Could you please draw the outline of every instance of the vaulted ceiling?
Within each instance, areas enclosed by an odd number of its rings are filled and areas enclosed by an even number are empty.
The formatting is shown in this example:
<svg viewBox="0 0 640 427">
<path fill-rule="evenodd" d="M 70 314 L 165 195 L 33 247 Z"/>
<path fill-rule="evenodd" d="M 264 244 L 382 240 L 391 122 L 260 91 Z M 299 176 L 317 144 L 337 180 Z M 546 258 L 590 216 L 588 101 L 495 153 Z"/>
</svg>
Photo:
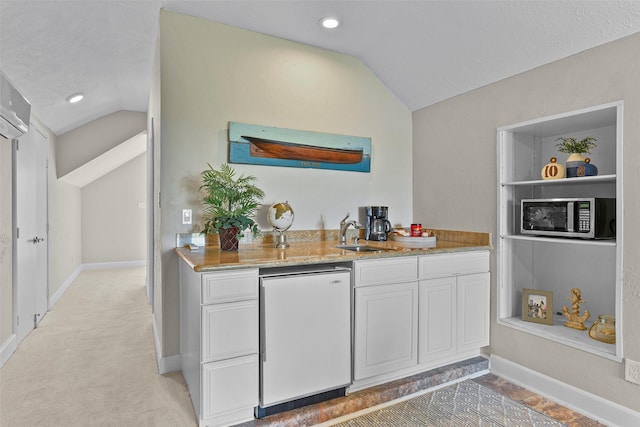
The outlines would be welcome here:
<svg viewBox="0 0 640 427">
<path fill-rule="evenodd" d="M 560 1 L 524 0 L 420 0 L 338 1 L 292 0 L 197 1 L 185 0 L 74 0 L 0 0 L 0 68 L 32 104 L 32 112 L 58 135 L 118 110 L 146 111 L 159 12 L 163 8 L 359 57 L 401 101 L 412 111 L 553 61 L 640 31 L 640 0 Z M 333 32 L 318 27 L 319 18 L 329 15 L 338 17 L 343 24 Z M 64 102 L 74 92 L 84 92 L 85 100 L 73 105 Z"/>
</svg>

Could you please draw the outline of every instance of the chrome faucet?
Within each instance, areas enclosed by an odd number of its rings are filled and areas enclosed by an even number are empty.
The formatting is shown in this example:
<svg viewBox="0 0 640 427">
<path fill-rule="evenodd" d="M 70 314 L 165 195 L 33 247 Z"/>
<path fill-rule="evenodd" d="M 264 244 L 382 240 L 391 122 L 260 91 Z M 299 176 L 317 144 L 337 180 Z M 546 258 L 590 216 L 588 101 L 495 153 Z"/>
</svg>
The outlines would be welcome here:
<svg viewBox="0 0 640 427">
<path fill-rule="evenodd" d="M 347 241 L 346 236 L 347 230 L 349 226 L 353 226 L 356 229 L 361 229 L 362 227 L 363 226 L 356 221 L 355 220 L 347 221 L 350 215 L 348 212 L 345 217 L 341 220 L 340 225 L 340 234 L 339 243 L 344 245 Z"/>
</svg>

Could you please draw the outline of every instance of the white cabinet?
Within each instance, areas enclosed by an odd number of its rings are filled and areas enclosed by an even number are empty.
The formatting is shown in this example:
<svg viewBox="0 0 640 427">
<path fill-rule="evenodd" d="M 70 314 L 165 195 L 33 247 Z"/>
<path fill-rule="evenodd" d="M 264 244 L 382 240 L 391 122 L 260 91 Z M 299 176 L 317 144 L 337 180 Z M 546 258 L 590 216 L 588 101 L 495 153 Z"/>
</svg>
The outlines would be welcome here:
<svg viewBox="0 0 640 427">
<path fill-rule="evenodd" d="M 439 365 L 448 363 L 478 354 L 480 348 L 489 344 L 489 314 L 490 308 L 489 251 L 484 250 L 359 261 L 354 262 L 355 299 L 354 346 L 354 378 L 357 388 L 363 384 L 370 385 L 394 378 L 409 375 Z"/>
<path fill-rule="evenodd" d="M 419 290 L 420 294 L 419 315 L 419 349 L 418 362 L 422 364 L 469 352 L 477 352 L 480 348 L 489 344 L 490 279 L 489 268 L 489 251 L 448 254 L 438 254 L 419 257 Z"/>
<path fill-rule="evenodd" d="M 354 379 L 356 380 L 389 373 L 417 365 L 418 294 L 417 271 L 417 257 L 403 257 L 401 258 L 370 260 L 354 262 L 355 290 L 354 371 Z"/>
<path fill-rule="evenodd" d="M 489 344 L 490 281 L 488 272 L 482 273 L 457 276 L 457 352 L 474 351 Z"/>
<path fill-rule="evenodd" d="M 248 300 L 202 306 L 202 362 L 214 361 L 258 353 L 258 300 Z"/>
<path fill-rule="evenodd" d="M 419 290 L 420 299 L 419 308 L 420 316 L 419 329 L 420 333 L 419 340 L 419 362 L 423 363 L 454 355 L 456 351 L 456 343 L 455 339 L 456 327 L 456 277 L 447 277 L 436 279 L 424 280 L 420 281 Z"/>
<path fill-rule="evenodd" d="M 567 299 L 573 287 L 580 287 L 585 303 L 581 305 L 581 311 L 588 309 L 591 315 L 586 327 L 601 314 L 613 314 L 616 318 L 616 332 L 619 337 L 622 329 L 622 270 L 623 248 L 622 136 L 623 102 L 616 102 L 499 128 L 497 133 L 499 154 L 498 165 L 498 227 L 499 235 L 497 263 L 498 323 L 513 328 L 617 361 L 622 361 L 621 339 L 616 345 L 602 343 L 589 338 L 587 332 L 564 327 L 565 316 L 554 314 L 553 326 L 522 321 L 522 293 L 524 288 L 550 291 L 553 295 L 552 313 L 561 312 L 563 305 L 571 306 Z M 545 237 L 520 233 L 521 199 L 552 198 L 567 198 L 571 197 L 599 197 L 616 199 L 616 238 L 612 240 L 586 240 L 577 238 Z M 557 151 L 557 139 L 561 137 L 574 137 L 579 140 L 588 136 L 597 138 L 597 147 L 587 156 L 598 169 L 598 176 L 542 180 L 540 173 L 551 157 L 556 157 L 563 165 L 568 155 Z"/>
<path fill-rule="evenodd" d="M 247 269 L 215 273 L 197 273 L 181 260 L 180 266 L 181 320 L 181 351 L 183 372 L 200 426 L 213 426 L 233 424 L 253 419 L 253 408 L 258 405 L 259 382 L 258 369 L 259 336 L 258 269 Z"/>
</svg>

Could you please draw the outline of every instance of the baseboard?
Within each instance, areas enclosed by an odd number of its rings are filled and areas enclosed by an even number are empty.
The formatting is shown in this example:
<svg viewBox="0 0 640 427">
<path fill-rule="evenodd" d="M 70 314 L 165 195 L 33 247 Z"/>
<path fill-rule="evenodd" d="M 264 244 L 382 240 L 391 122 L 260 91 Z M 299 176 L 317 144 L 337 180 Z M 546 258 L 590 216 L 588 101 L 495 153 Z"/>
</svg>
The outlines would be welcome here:
<svg viewBox="0 0 640 427">
<path fill-rule="evenodd" d="M 83 269 L 82 264 L 76 268 L 54 294 L 50 296 L 49 301 L 48 310 L 52 309 L 55 303 L 61 298 L 64 293 L 68 288 L 76 279 L 80 273 Z"/>
<path fill-rule="evenodd" d="M 141 267 L 146 266 L 147 263 L 146 260 L 141 260 L 137 261 L 129 261 L 115 262 L 93 263 L 82 264 L 82 270 L 108 269 L 126 268 L 135 267 Z"/>
<path fill-rule="evenodd" d="M 152 325 L 158 370 L 159 374 L 165 374 L 171 372 L 178 371 L 182 371 L 182 366 L 181 355 L 162 356 L 162 351 L 158 332 L 156 324 L 156 319 L 155 314 L 152 313 Z"/>
<path fill-rule="evenodd" d="M 640 426 L 640 413 L 623 406 L 577 388 L 495 355 L 490 356 L 490 371 L 495 374 L 569 408 L 611 427 Z"/>
<path fill-rule="evenodd" d="M 17 349 L 17 338 L 16 334 L 12 334 L 4 341 L 0 347 L 0 368 L 8 361 L 11 356 Z"/>
</svg>

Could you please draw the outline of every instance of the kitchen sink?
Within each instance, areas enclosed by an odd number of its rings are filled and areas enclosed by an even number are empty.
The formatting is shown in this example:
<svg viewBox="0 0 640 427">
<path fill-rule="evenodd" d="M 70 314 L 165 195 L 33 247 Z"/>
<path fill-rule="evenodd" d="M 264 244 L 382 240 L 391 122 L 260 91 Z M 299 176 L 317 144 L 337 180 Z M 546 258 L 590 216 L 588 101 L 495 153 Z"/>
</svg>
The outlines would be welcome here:
<svg viewBox="0 0 640 427">
<path fill-rule="evenodd" d="M 357 252 L 379 252 L 388 250 L 389 249 L 372 246 L 364 245 L 337 245 L 336 248 Z"/>
</svg>

